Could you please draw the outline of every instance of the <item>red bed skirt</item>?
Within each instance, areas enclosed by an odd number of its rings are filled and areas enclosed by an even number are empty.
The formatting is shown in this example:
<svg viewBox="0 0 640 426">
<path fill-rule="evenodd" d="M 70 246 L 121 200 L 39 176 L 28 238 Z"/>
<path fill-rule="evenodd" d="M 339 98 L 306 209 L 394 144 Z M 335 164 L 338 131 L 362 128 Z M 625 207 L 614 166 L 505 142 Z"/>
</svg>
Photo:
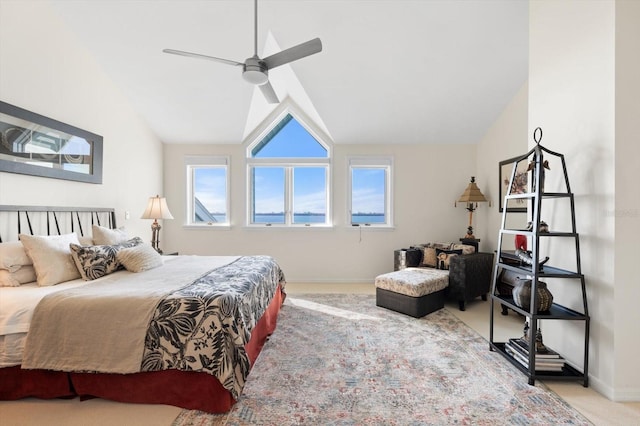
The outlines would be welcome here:
<svg viewBox="0 0 640 426">
<path fill-rule="evenodd" d="M 0 369 L 0 400 L 13 400 L 29 397 L 35 397 L 44 399 L 79 396 L 83 399 L 97 397 L 121 402 L 170 405 L 213 413 L 221 413 L 229 411 L 236 401 L 214 376 L 204 373 L 170 370 L 121 375 L 117 374 L 71 373 L 40 370 L 23 370 L 18 366 Z M 254 328 L 250 341 L 245 347 L 252 365 L 257 358 L 268 337 L 276 328 L 277 317 L 285 296 L 283 291 L 277 291 L 267 310 Z"/>
</svg>

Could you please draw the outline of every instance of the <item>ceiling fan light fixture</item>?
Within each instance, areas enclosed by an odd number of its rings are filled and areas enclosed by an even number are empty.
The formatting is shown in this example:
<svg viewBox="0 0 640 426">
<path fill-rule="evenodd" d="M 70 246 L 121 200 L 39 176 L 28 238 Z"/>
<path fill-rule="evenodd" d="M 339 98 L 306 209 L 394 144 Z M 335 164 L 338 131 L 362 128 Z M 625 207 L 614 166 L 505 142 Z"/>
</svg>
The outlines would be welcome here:
<svg viewBox="0 0 640 426">
<path fill-rule="evenodd" d="M 243 73 L 243 78 L 248 82 L 255 85 L 261 85 L 267 83 L 268 79 L 267 73 L 260 69 L 251 69 L 250 67 L 246 67 L 245 71 Z"/>
<path fill-rule="evenodd" d="M 265 84 L 268 80 L 268 74 L 266 66 L 256 57 L 252 57 L 247 59 L 244 65 L 243 78 L 250 83 L 256 85 L 260 85 Z"/>
</svg>

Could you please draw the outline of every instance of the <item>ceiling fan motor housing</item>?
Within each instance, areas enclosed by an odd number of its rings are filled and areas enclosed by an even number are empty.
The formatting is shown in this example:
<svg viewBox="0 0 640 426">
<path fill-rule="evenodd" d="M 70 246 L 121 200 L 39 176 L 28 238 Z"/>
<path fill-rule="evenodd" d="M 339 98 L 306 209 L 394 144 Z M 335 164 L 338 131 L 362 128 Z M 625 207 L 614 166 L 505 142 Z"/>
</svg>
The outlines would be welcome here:
<svg viewBox="0 0 640 426">
<path fill-rule="evenodd" d="M 251 84 L 260 85 L 264 84 L 268 82 L 268 72 L 267 67 L 264 62 L 257 57 L 252 57 L 246 59 L 243 69 L 243 78 Z"/>
</svg>

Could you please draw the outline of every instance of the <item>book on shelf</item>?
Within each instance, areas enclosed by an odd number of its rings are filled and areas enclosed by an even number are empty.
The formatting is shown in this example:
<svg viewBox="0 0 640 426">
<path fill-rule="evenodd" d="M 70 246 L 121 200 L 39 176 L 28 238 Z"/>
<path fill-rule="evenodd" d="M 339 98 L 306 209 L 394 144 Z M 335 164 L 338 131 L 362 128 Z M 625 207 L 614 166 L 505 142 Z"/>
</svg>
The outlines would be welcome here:
<svg viewBox="0 0 640 426">
<path fill-rule="evenodd" d="M 526 356 L 528 356 L 529 350 L 529 342 L 528 342 L 522 338 L 512 338 L 508 341 L 524 352 Z M 546 347 L 547 352 L 540 353 L 536 353 L 536 359 L 562 359 L 562 357 L 556 352 Z"/>
<path fill-rule="evenodd" d="M 558 362 L 554 362 L 538 361 L 537 359 L 535 366 L 535 371 L 540 371 L 561 372 L 564 366 L 564 360 L 558 360 Z M 505 351 L 514 359 L 526 368 L 529 368 L 529 359 L 513 348 L 513 346 L 506 342 L 505 347 Z"/>
<path fill-rule="evenodd" d="M 507 347 L 513 351 L 517 353 L 527 360 L 529 359 L 529 352 L 525 351 L 519 346 L 510 342 L 506 342 L 504 347 Z M 553 364 L 564 364 L 565 360 L 561 357 L 557 358 L 541 358 L 536 355 L 536 363 Z"/>
</svg>

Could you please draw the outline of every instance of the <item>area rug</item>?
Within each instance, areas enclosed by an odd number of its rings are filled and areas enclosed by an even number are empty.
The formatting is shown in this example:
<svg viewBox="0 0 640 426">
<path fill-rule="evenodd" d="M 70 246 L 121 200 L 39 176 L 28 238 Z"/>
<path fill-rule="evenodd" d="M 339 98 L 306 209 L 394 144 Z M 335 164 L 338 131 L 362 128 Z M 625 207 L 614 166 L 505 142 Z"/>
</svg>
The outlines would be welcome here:
<svg viewBox="0 0 640 426">
<path fill-rule="evenodd" d="M 277 329 L 265 346 L 250 374 L 241 398 L 228 414 L 216 415 L 184 410 L 176 420 L 174 426 L 201 425 L 484 425 L 591 425 L 589 421 L 542 384 L 528 385 L 527 378 L 499 355 L 490 351 L 488 342 L 444 308 L 418 320 L 377 306 L 373 295 L 341 295 L 304 295 L 288 296 L 279 317 Z"/>
</svg>

